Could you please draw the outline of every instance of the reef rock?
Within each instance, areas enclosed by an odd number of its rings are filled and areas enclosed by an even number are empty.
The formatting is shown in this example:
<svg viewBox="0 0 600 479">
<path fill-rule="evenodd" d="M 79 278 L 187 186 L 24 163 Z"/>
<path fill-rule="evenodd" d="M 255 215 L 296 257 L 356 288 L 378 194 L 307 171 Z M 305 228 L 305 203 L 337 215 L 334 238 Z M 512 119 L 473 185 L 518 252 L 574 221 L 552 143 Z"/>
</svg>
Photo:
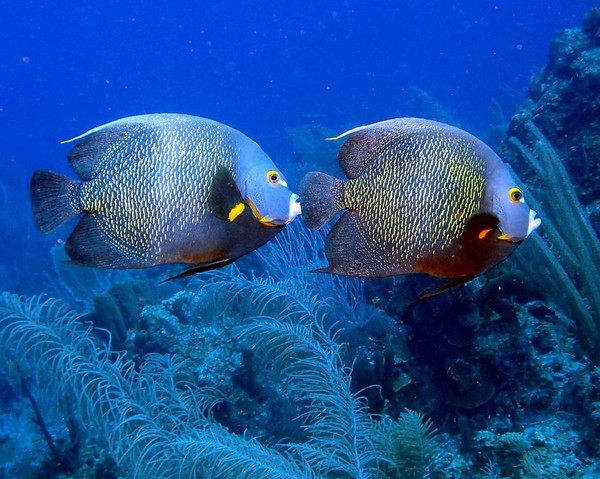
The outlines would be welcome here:
<svg viewBox="0 0 600 479">
<path fill-rule="evenodd" d="M 600 7 L 596 7 L 587 14 L 581 28 L 567 29 L 558 33 L 551 44 L 549 62 L 539 74 L 532 78 L 527 99 L 511 120 L 508 134 L 522 138 L 526 137 L 525 124 L 528 120 L 532 120 L 554 146 L 563 160 L 574 183 L 577 187 L 580 200 L 590 210 L 600 194 Z"/>
</svg>

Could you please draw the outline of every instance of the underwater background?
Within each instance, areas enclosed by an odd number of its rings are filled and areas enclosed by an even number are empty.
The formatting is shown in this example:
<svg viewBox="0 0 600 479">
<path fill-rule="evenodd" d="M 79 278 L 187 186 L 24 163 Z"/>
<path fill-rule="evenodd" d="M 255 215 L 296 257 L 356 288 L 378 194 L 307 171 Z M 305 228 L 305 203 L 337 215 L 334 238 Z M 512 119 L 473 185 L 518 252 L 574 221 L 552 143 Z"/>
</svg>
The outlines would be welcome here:
<svg viewBox="0 0 600 479">
<path fill-rule="evenodd" d="M 600 10 L 593 1 L 534 2 L 354 2 L 4 2 L 0 7 L 0 130 L 3 172 L 0 182 L 0 292 L 0 452 L 0 477 L 39 478 L 69 477 L 468 478 L 600 478 Z M 29 205 L 29 177 L 38 167 L 72 175 L 65 160 L 70 147 L 59 142 L 117 118 L 155 112 L 186 113 L 211 118 L 237 128 L 255 140 L 285 173 L 294 191 L 305 172 L 316 169 L 340 175 L 336 157 L 339 146 L 323 140 L 359 125 L 402 116 L 426 117 L 459 126 L 487 142 L 515 170 L 530 203 L 544 221 L 511 258 L 467 285 L 420 304 L 414 300 L 440 284 L 421 276 L 363 279 L 311 274 L 307 271 L 324 264 L 324 232 L 312 233 L 297 219 L 271 242 L 226 268 L 163 284 L 177 266 L 129 272 L 69 266 L 62 245 L 73 224 L 45 236 L 35 229 Z"/>
</svg>

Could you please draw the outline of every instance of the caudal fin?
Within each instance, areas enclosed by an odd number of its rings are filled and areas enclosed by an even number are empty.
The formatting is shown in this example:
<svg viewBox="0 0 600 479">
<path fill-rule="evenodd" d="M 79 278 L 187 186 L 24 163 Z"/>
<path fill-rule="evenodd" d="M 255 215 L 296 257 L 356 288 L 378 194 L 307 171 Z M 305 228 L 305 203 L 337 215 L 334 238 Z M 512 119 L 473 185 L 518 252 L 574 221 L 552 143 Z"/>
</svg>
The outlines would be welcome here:
<svg viewBox="0 0 600 479">
<path fill-rule="evenodd" d="M 326 174 L 319 172 L 309 172 L 304 177 L 299 185 L 300 202 L 305 223 L 311 229 L 319 229 L 334 217 L 341 210 L 336 204 L 336 191 L 341 185 L 342 181 Z"/>
<path fill-rule="evenodd" d="M 73 206 L 70 199 L 69 190 L 69 186 L 75 182 L 69 178 L 50 171 L 36 170 L 33 175 L 30 184 L 30 198 L 35 221 L 38 228 L 44 233 L 48 233 L 54 230 L 67 221 L 71 219 L 79 213 Z"/>
</svg>

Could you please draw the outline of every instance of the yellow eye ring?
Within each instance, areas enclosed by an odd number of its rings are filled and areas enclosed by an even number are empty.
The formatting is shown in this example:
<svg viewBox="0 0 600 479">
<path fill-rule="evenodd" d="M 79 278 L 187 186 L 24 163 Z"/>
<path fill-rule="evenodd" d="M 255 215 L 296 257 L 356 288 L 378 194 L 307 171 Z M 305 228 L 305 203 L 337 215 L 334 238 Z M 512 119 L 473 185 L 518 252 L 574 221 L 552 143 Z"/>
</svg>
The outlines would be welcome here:
<svg viewBox="0 0 600 479">
<path fill-rule="evenodd" d="M 512 203 L 518 203 L 523 201 L 523 195 L 520 189 L 516 187 L 514 187 L 509 190 L 509 197 Z"/>
<path fill-rule="evenodd" d="M 267 172 L 266 176 L 269 182 L 274 185 L 275 184 L 277 184 L 280 180 L 280 174 L 276 171 L 272 170 L 268 172 Z"/>
</svg>

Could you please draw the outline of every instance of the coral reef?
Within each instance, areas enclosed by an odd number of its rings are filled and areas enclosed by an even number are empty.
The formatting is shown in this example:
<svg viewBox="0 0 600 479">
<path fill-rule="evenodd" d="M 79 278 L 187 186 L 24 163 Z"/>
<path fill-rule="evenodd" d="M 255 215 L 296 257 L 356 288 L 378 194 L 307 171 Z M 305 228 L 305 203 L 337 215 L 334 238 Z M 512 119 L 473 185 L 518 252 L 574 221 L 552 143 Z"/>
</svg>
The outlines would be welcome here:
<svg viewBox="0 0 600 479">
<path fill-rule="evenodd" d="M 547 301 L 576 320 L 585 351 L 597 364 L 600 358 L 596 345 L 600 339 L 600 246 L 597 212 L 600 201 L 600 120 L 596 113 L 600 107 L 600 8 L 594 8 L 587 14 L 582 28 L 565 30 L 559 33 L 552 42 L 549 62 L 542 72 L 531 80 L 529 97 L 516 115 L 512 118 L 502 154 L 524 180 L 529 202 L 543 219 L 542 232 L 533 236 L 515 256 L 522 271 L 538 278 L 535 287 Z"/>
<path fill-rule="evenodd" d="M 582 206 L 578 200 L 575 187 L 557 153 L 541 132 L 531 121 L 526 124 L 528 134 L 534 136 L 535 150 L 530 152 L 516 136 L 509 139 L 524 160 L 535 169 L 537 187 L 532 187 L 528 194 L 532 205 L 545 220 L 543 235 L 533 237 L 525 252 L 516 255 L 520 268 L 531 276 L 537 275 L 539 280 L 536 286 L 540 292 L 544 292 L 546 299 L 577 320 L 580 328 L 582 343 L 595 362 L 600 361 L 596 345 L 600 339 L 600 243 Z"/>
<path fill-rule="evenodd" d="M 364 478 L 373 477 L 395 477 L 396 464 L 402 461 L 397 477 L 407 477 L 403 471 L 419 470 L 424 473 L 441 467 L 432 459 L 438 455 L 431 423 L 415 413 L 408 413 L 397 422 L 378 423 L 368 412 L 364 400 L 350 389 L 350 370 L 343 364 L 341 348 L 323 328 L 323 316 L 327 310 L 327 304 L 305 292 L 294 282 L 259 281 L 236 274 L 226 279 L 218 276 L 211 285 L 219 294 L 230 289 L 250 300 L 242 310 L 245 317 L 257 315 L 261 320 L 252 321 L 242 329 L 243 338 L 258 347 L 257 352 L 272 360 L 274 371 L 281 375 L 281 395 L 298 404 L 303 419 L 304 441 L 267 446 L 251 436 L 231 433 L 215 419 L 214 408 L 225 399 L 211 387 L 202 387 L 192 361 L 177 354 L 147 354 L 138 371 L 123 354 L 116 357 L 93 336 L 91 328 L 81 324 L 79 316 L 55 300 L 38 298 L 26 300 L 5 293 L 0 300 L 0 336 L 5 357 L 23 369 L 30 369 L 38 382 L 44 378 L 58 405 L 71 405 L 80 419 L 80 428 L 104 441 L 120 466 L 136 477 L 195 477 L 200 473 L 205 477 L 332 477 Z M 231 315 L 240 305 L 229 302 L 230 311 L 221 310 L 221 314 Z M 390 447 L 395 451 L 396 458 L 386 456 Z"/>
<path fill-rule="evenodd" d="M 79 456 L 73 466 L 76 472 L 90 462 L 83 459 L 90 452 L 103 465 L 103 450 L 108 450 L 118 466 L 131 477 L 383 477 L 395 478 L 434 477 L 458 478 L 513 477 L 593 477 L 597 467 L 586 460 L 599 454 L 596 436 L 600 427 L 600 373 L 578 357 L 571 321 L 518 287 L 496 294 L 502 275 L 480 289 L 473 286 L 405 310 L 406 326 L 399 326 L 379 308 L 388 308 L 394 295 L 386 291 L 394 283 L 374 281 L 365 292 L 363 280 L 306 274 L 307 265 L 323 259 L 313 234 L 296 224 L 249 262 L 255 270 L 244 273 L 234 266 L 199 276 L 168 299 L 134 309 L 147 334 L 146 340 L 164 348 L 158 352 L 115 354 L 83 317 L 52 299 L 23 299 L 5 294 L 0 301 L 0 337 L 4 361 L 28 372 L 34 389 L 37 379 L 50 389 L 46 399 L 60 408 L 52 418 L 75 417 L 82 436 Z M 69 444 L 67 426 L 55 418 L 50 422 L 53 434 Z M 124 310 L 117 305 L 112 314 L 124 318 Z M 421 413 L 417 408 L 433 416 L 436 426 Z M 365 294 L 377 305 L 363 303 Z"/>
<path fill-rule="evenodd" d="M 421 303 L 413 300 L 432 288 L 428 278 L 361 279 L 308 273 L 323 264 L 324 232 L 310 232 L 299 218 L 263 248 L 226 268 L 158 286 L 165 270 L 126 274 L 102 273 L 61 264 L 61 246 L 55 246 L 56 294 L 71 305 L 46 297 L 25 298 L 6 293 L 0 297 L 0 426 L 0 477 L 270 478 L 561 478 L 590 479 L 600 476 L 600 374 L 598 344 L 600 340 L 600 249 L 594 228 L 594 209 L 598 204 L 598 65 L 600 9 L 593 9 L 582 28 L 560 32 L 553 44 L 549 65 L 532 82 L 530 97 L 511 123 L 503 154 L 526 182 L 523 187 L 543 220 L 543 235 L 538 230 L 510 260 L 465 286 Z M 300 172 L 336 162 L 330 155 L 338 148 L 322 139 L 338 132 L 312 125 L 290 130 Z M 434 98 L 415 90 L 431 108 L 441 109 Z"/>
<path fill-rule="evenodd" d="M 598 114 L 600 107 L 600 8 L 594 8 L 586 16 L 582 28 L 568 29 L 558 33 L 551 44 L 549 62 L 541 73 L 533 78 L 530 85 L 529 96 L 518 112 L 510 120 L 509 137 L 526 138 L 530 135 L 527 130 L 528 122 L 533 121 L 552 145 L 563 160 L 569 174 L 578 188 L 579 199 L 585 206 L 595 208 L 599 200 L 600 190 L 600 118 Z M 511 151 L 506 151 L 507 155 L 511 157 Z"/>
</svg>

